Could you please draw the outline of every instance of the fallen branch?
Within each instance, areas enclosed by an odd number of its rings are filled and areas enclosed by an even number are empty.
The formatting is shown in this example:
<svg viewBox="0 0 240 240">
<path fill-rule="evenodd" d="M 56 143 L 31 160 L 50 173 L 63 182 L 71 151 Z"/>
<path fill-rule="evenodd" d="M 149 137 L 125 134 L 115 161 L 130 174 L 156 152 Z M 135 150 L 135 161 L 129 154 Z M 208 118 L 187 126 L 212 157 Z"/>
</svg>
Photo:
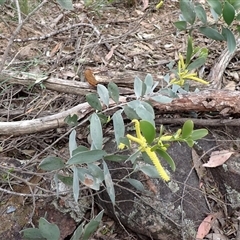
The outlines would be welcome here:
<svg viewBox="0 0 240 240">
<path fill-rule="evenodd" d="M 240 113 L 240 93 L 237 91 L 210 90 L 206 90 L 201 92 L 196 93 L 192 93 L 181 95 L 168 104 L 163 104 L 155 102 L 150 99 L 157 112 L 186 112 L 190 111 L 205 112 L 218 112 L 223 115 Z M 78 119 L 82 119 L 89 115 L 93 110 L 88 103 L 82 103 L 66 111 L 50 116 L 44 117 L 37 119 L 13 122 L 0 122 L 0 135 L 12 135 L 14 136 L 39 132 L 57 128 L 62 127 L 67 124 L 63 121 L 67 116 L 75 114 L 78 116 Z M 123 104 L 127 103 L 128 98 L 121 96 L 119 102 Z M 112 112 L 112 107 L 119 107 L 115 103 L 111 102 L 110 109 Z M 108 112 L 108 109 L 104 110 Z"/>
</svg>

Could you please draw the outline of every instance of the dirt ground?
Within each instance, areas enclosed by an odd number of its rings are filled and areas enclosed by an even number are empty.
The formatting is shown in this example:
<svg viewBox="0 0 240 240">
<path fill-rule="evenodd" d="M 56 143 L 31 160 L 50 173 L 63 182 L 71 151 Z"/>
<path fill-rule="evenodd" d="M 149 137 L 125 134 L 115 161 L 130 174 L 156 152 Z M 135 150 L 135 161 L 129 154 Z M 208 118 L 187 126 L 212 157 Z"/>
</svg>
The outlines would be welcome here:
<svg viewBox="0 0 240 240">
<path fill-rule="evenodd" d="M 99 2 L 88 7 L 83 1 L 76 0 L 74 4 L 74 11 L 63 11 L 55 1 L 48 1 L 25 22 L 18 33 L 13 38 L 14 32 L 19 25 L 17 11 L 14 4 L 8 3 L 1 7 L 0 26 L 0 57 L 1 61 L 5 60 L 4 69 L 7 73 L 18 73 L 23 82 L 11 82 L 11 79 L 0 79 L 0 122 L 11 122 L 36 119 L 62 112 L 84 102 L 86 93 L 95 91 L 96 87 L 94 81 L 110 81 L 120 75 L 123 88 L 131 85 L 135 76 L 143 76 L 149 73 L 160 81 L 169 71 L 167 64 L 178 59 L 179 53 L 185 53 L 187 36 L 186 32 L 178 32 L 172 23 L 179 19 L 179 2 L 172 0 L 165 0 L 164 5 L 157 11 L 155 7 L 158 1 L 150 1 L 147 9 L 143 10 L 143 2 L 115 1 L 111 4 L 103 4 Z M 67 161 L 69 157 L 68 146 L 68 139 L 70 127 L 66 126 L 44 131 L 15 136 L 13 131 L 9 136 L 0 136 L 0 186 L 1 214 L 8 226 L 1 224 L 1 239 L 20 239 L 19 231 L 24 228 L 37 225 L 37 220 L 47 212 L 61 229 L 61 239 L 69 239 L 76 226 L 75 220 L 79 219 L 81 215 L 74 218 L 66 196 L 55 201 L 55 206 L 47 204 L 55 199 L 56 194 L 52 174 L 43 173 L 38 169 L 38 165 L 44 157 L 54 155 L 62 158 Z M 104 215 L 103 219 L 95 235 L 90 239 L 138 239 L 137 234 L 129 231 L 124 231 L 118 222 L 116 222 Z M 200 73 L 202 78 L 207 78 L 211 68 L 225 47 L 225 43 L 218 43 L 203 37 L 197 31 L 193 33 L 196 46 L 206 46 L 209 50 L 209 56 L 206 64 Z M 69 91 L 54 91 L 54 82 L 51 90 L 44 88 L 44 79 L 50 78 L 82 83 L 86 88 L 79 94 Z M 235 88 L 239 73 L 236 56 L 226 70 L 223 81 L 223 87 L 230 84 Z M 78 144 L 88 146 L 88 130 L 86 124 L 77 129 Z M 86 221 L 100 210 L 96 204 L 86 205 L 87 214 L 83 216 Z M 30 12 L 38 5 L 39 1 L 30 0 L 26 14 Z M 3 215 L 10 207 L 15 207 L 16 214 L 14 219 L 8 215 Z M 86 188 L 80 193 L 86 198 L 93 199 L 92 192 Z M 3 56 L 11 40 L 11 36 L 14 41 L 10 46 L 7 56 Z M 38 186 L 32 193 L 29 186 Z M 91 73 L 95 73 L 96 79 L 91 79 Z M 88 75 L 86 69 L 91 69 Z M 69 214 L 62 215 L 62 211 Z M 23 19 L 27 16 L 23 14 Z"/>
</svg>

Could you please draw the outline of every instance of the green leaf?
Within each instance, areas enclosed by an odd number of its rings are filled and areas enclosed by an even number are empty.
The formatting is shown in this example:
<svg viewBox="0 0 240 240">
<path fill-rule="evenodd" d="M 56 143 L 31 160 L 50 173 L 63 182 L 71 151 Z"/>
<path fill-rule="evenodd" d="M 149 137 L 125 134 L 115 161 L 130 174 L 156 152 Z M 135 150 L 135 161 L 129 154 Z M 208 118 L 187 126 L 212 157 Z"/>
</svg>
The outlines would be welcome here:
<svg viewBox="0 0 240 240">
<path fill-rule="evenodd" d="M 200 139 L 204 137 L 208 134 L 208 131 L 205 129 L 199 129 L 197 130 L 193 130 L 191 137 L 191 139 L 195 141 L 196 140 Z"/>
<path fill-rule="evenodd" d="M 73 166 L 73 191 L 74 199 L 77 204 L 78 201 L 80 187 L 79 189 L 79 185 L 78 170 L 76 166 Z"/>
<path fill-rule="evenodd" d="M 62 8 L 66 10 L 73 10 L 73 5 L 72 0 L 57 0 L 57 1 Z"/>
<path fill-rule="evenodd" d="M 147 175 L 151 178 L 160 178 L 159 174 L 155 167 L 151 165 L 143 165 L 141 166 L 140 166 L 139 170 L 143 172 L 143 173 Z"/>
<path fill-rule="evenodd" d="M 118 111 L 114 113 L 112 119 L 113 117 L 113 123 L 114 129 L 115 139 L 117 143 L 117 147 L 120 143 L 120 138 L 124 137 L 125 133 L 125 129 L 124 122 L 122 116 L 122 111 L 124 110 L 118 110 Z"/>
<path fill-rule="evenodd" d="M 177 170 L 176 169 L 175 163 L 171 156 L 165 151 L 164 151 L 160 149 L 156 149 L 156 152 L 169 164 L 172 170 L 173 171 Z"/>
<path fill-rule="evenodd" d="M 115 205 L 115 192 L 113 182 L 111 176 L 111 175 L 108 168 L 106 163 L 105 162 L 104 160 L 103 162 L 104 178 L 108 194 L 110 198 L 113 205 Z"/>
<path fill-rule="evenodd" d="M 134 84 L 134 92 L 137 98 L 141 97 L 142 95 L 142 83 L 141 79 L 140 79 L 137 77 L 135 77 Z"/>
<path fill-rule="evenodd" d="M 223 18 L 225 22 L 229 25 L 231 25 L 231 24 L 233 21 L 235 17 L 235 10 L 233 6 L 227 1 L 226 0 L 223 8 Z"/>
<path fill-rule="evenodd" d="M 187 138 L 192 134 L 194 125 L 192 120 L 187 120 L 184 124 L 182 128 L 182 138 L 185 139 Z"/>
<path fill-rule="evenodd" d="M 201 4 L 197 4 L 195 7 L 195 11 L 197 16 L 202 23 L 207 24 L 207 18 L 205 9 L 203 8 Z"/>
<path fill-rule="evenodd" d="M 7 0 L 0 0 L 0 5 L 3 5 L 6 1 Z"/>
<path fill-rule="evenodd" d="M 83 240 L 89 240 L 91 235 L 97 230 L 98 226 L 101 221 L 103 214 L 104 210 L 102 210 L 94 219 L 90 219 L 92 220 L 87 224 L 86 225 L 84 229 L 84 234 L 82 238 L 80 239 Z"/>
<path fill-rule="evenodd" d="M 67 164 L 78 164 L 89 163 L 94 162 L 102 158 L 102 157 L 106 155 L 106 152 L 102 150 L 91 150 L 82 152 L 79 153 L 74 155 L 68 160 Z"/>
<path fill-rule="evenodd" d="M 57 174 L 58 179 L 64 183 L 65 184 L 69 186 L 72 186 L 73 184 L 73 177 L 68 176 L 64 176 L 60 174 Z"/>
<path fill-rule="evenodd" d="M 185 21 L 176 21 L 178 22 L 174 22 L 175 27 L 179 30 L 182 31 L 186 30 L 187 28 L 187 22 Z"/>
<path fill-rule="evenodd" d="M 72 157 L 73 152 L 76 148 L 77 150 L 76 135 L 76 131 L 74 130 L 70 133 L 69 140 L 69 147 L 70 157 Z"/>
<path fill-rule="evenodd" d="M 145 94 L 150 94 L 152 91 L 153 83 L 153 79 L 151 74 L 147 74 L 145 78 L 144 82 L 146 86 L 146 89 Z"/>
<path fill-rule="evenodd" d="M 231 53 L 235 51 L 236 47 L 236 42 L 235 37 L 231 30 L 230 30 L 227 28 L 222 28 L 222 34 L 225 38 L 227 40 L 227 44 L 229 52 Z"/>
<path fill-rule="evenodd" d="M 139 117 L 134 109 L 126 105 L 124 107 L 124 112 L 130 120 L 137 119 L 139 119 Z"/>
<path fill-rule="evenodd" d="M 188 65 L 189 64 L 193 54 L 193 46 L 192 37 L 188 36 L 187 52 L 186 55 L 186 64 Z"/>
<path fill-rule="evenodd" d="M 214 40 L 221 41 L 225 40 L 224 39 L 224 37 L 216 30 L 212 28 L 208 27 L 200 27 L 199 30 L 201 33 L 210 38 Z"/>
<path fill-rule="evenodd" d="M 126 161 L 131 161 L 132 164 L 134 164 L 140 153 L 140 150 L 137 151 L 130 155 Z"/>
<path fill-rule="evenodd" d="M 45 240 L 47 239 L 43 237 L 40 230 L 37 228 L 29 228 L 25 229 L 19 232 L 22 233 L 23 233 L 23 240 Z"/>
<path fill-rule="evenodd" d="M 94 93 L 91 93 L 86 95 L 86 99 L 90 106 L 99 111 L 102 111 L 102 106 L 98 98 L 98 95 Z"/>
<path fill-rule="evenodd" d="M 84 221 L 82 224 L 78 226 L 78 228 L 74 231 L 73 235 L 70 240 L 77 240 L 81 239 L 81 237 L 83 233 L 83 229 Z"/>
<path fill-rule="evenodd" d="M 52 171 L 61 169 L 65 167 L 65 165 L 62 159 L 58 157 L 52 156 L 52 157 L 50 156 L 46 158 L 42 160 L 42 161 L 39 165 L 39 167 L 43 170 L 48 171 Z"/>
<path fill-rule="evenodd" d="M 138 180 L 130 178 L 125 179 L 128 181 L 126 182 L 128 182 L 134 187 L 138 190 L 142 192 L 146 191 L 145 190 L 143 184 Z"/>
<path fill-rule="evenodd" d="M 103 135 L 101 122 L 97 114 L 95 113 L 93 113 L 90 119 L 90 134 L 93 146 L 96 148 L 94 149 L 102 149 L 103 143 Z"/>
<path fill-rule="evenodd" d="M 119 91 L 118 87 L 114 82 L 110 82 L 108 85 L 108 89 L 110 97 L 114 100 L 114 102 L 118 103 L 119 101 Z"/>
<path fill-rule="evenodd" d="M 155 128 L 150 122 L 143 120 L 141 120 L 140 123 L 140 127 L 142 134 L 146 140 L 148 144 L 151 144 L 155 138 L 156 132 Z"/>
<path fill-rule="evenodd" d="M 220 1 L 218 0 L 209 0 L 207 1 L 211 8 L 219 15 L 223 14 L 222 13 L 222 6 Z"/>
<path fill-rule="evenodd" d="M 190 72 L 191 71 L 200 67 L 204 65 L 206 61 L 206 57 L 207 58 L 205 55 L 204 57 L 200 57 L 196 59 L 190 64 L 189 65 L 187 68 Z"/>
<path fill-rule="evenodd" d="M 48 240 L 59 240 L 60 236 L 60 231 L 57 225 L 55 224 L 49 223 L 45 218 L 41 217 L 39 221 L 39 229 L 43 237 L 47 239 Z"/>
<path fill-rule="evenodd" d="M 75 155 L 80 152 L 86 151 L 90 150 L 86 147 L 81 145 L 80 146 L 76 148 L 73 152 L 72 156 Z"/>
<path fill-rule="evenodd" d="M 193 147 L 194 143 L 194 141 L 190 138 L 185 140 L 189 147 Z"/>
<path fill-rule="evenodd" d="M 71 115 L 73 116 L 69 115 L 64 119 L 64 121 L 65 123 L 72 127 L 72 126 L 76 126 L 78 122 L 77 123 L 78 119 L 78 116 L 75 114 Z"/>
<path fill-rule="evenodd" d="M 165 96 L 154 96 L 150 98 L 157 102 L 165 104 L 171 103 L 173 99 L 169 97 Z"/>
<path fill-rule="evenodd" d="M 185 20 L 189 23 L 193 25 L 195 21 L 196 15 L 194 5 L 191 1 L 187 0 L 180 0 L 180 6 L 181 12 Z"/>
<path fill-rule="evenodd" d="M 109 105 L 109 94 L 108 90 L 104 85 L 100 84 L 98 84 L 97 87 L 97 92 L 102 102 L 108 107 Z"/>
<path fill-rule="evenodd" d="M 239 21 L 240 21 L 240 12 L 238 15 L 237 13 L 236 20 Z"/>
<path fill-rule="evenodd" d="M 124 161 L 128 159 L 128 156 L 123 155 L 111 154 L 113 155 L 108 155 L 104 156 L 104 159 L 110 161 L 119 162 Z"/>
</svg>

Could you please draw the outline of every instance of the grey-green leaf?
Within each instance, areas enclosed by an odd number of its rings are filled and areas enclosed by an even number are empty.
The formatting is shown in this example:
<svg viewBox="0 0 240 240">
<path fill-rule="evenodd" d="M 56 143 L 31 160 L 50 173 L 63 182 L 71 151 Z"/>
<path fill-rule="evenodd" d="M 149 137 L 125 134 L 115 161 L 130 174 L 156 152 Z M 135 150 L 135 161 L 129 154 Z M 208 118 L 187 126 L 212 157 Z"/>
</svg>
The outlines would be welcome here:
<svg viewBox="0 0 240 240">
<path fill-rule="evenodd" d="M 195 21 L 196 17 L 196 15 L 194 5 L 191 1 L 187 0 L 180 0 L 180 8 L 183 16 L 185 20 L 189 23 L 193 25 Z"/>
<path fill-rule="evenodd" d="M 186 30 L 187 28 L 187 22 L 185 21 L 176 21 L 178 22 L 174 22 L 175 27 L 179 30 L 182 31 Z"/>
<path fill-rule="evenodd" d="M 226 38 L 227 42 L 228 49 L 230 53 L 234 52 L 234 51 L 236 48 L 236 40 L 234 35 L 231 30 L 230 30 L 227 28 L 223 28 L 222 31 L 222 35 Z"/>
<path fill-rule="evenodd" d="M 150 165 L 142 165 L 144 166 L 140 166 L 139 170 L 143 172 L 145 174 L 152 178 L 158 178 L 160 177 L 158 172 L 154 166 Z"/>
<path fill-rule="evenodd" d="M 76 164 L 91 163 L 96 161 L 100 159 L 107 154 L 106 153 L 106 152 L 102 150 L 89 150 L 91 151 L 86 151 L 78 153 L 68 160 L 67 164 Z"/>
<path fill-rule="evenodd" d="M 134 187 L 138 190 L 142 192 L 146 191 L 145 190 L 143 184 L 138 180 L 130 178 L 125 179 Z"/>
<path fill-rule="evenodd" d="M 145 78 L 144 82 L 146 85 L 146 89 L 145 94 L 150 94 L 152 90 L 153 84 L 153 79 L 151 74 L 147 74 L 147 76 Z"/>
<path fill-rule="evenodd" d="M 201 20 L 200 21 L 204 23 L 205 25 L 207 22 L 207 18 L 205 9 L 201 6 L 203 5 L 197 4 L 199 5 L 195 6 L 195 9 L 197 17 Z"/>
<path fill-rule="evenodd" d="M 115 139 L 117 143 L 117 147 L 120 143 L 120 138 L 124 137 L 125 133 L 125 129 L 124 122 L 122 116 L 122 111 L 124 110 L 118 110 L 118 111 L 114 113 L 112 119 L 113 117 L 113 123 L 114 129 Z"/>
<path fill-rule="evenodd" d="M 55 224 L 49 223 L 45 218 L 41 217 L 39 221 L 39 229 L 43 237 L 47 239 L 48 240 L 59 240 L 60 236 L 60 231 L 57 225 Z"/>
<path fill-rule="evenodd" d="M 43 237 L 40 230 L 37 228 L 29 228 L 25 229 L 19 232 L 22 233 L 23 233 L 23 240 L 45 240 L 47 239 Z"/>
<path fill-rule="evenodd" d="M 90 119 L 90 134 L 92 142 L 93 146 L 94 144 L 95 149 L 102 149 L 103 141 L 103 135 L 101 122 L 97 114 L 95 113 L 93 113 Z"/>
<path fill-rule="evenodd" d="M 62 8 L 68 10 L 73 10 L 73 5 L 72 0 L 57 0 L 57 1 Z"/>
<path fill-rule="evenodd" d="M 222 6 L 220 1 L 218 0 L 209 0 L 207 1 L 211 8 L 219 15 L 223 14 L 222 13 Z"/>
<path fill-rule="evenodd" d="M 134 92 L 137 98 L 141 97 L 142 93 L 142 81 L 137 77 L 135 77 L 134 84 Z"/>
<path fill-rule="evenodd" d="M 204 65 L 206 61 L 206 56 L 201 56 L 203 57 L 200 57 L 196 59 L 192 62 L 191 63 L 187 68 L 190 72 L 191 71 L 200 67 Z"/>
<path fill-rule="evenodd" d="M 150 98 L 157 102 L 165 104 L 171 103 L 173 99 L 169 97 L 165 96 L 157 95 L 159 96 L 154 96 Z"/>
<path fill-rule="evenodd" d="M 86 95 L 86 99 L 90 106 L 99 111 L 103 110 L 102 109 L 102 106 L 98 98 L 98 95 L 94 93 L 91 93 Z"/>
<path fill-rule="evenodd" d="M 114 100 L 114 102 L 118 103 L 119 101 L 119 91 L 118 87 L 114 82 L 110 82 L 108 85 L 108 89 L 110 97 Z"/>
<path fill-rule="evenodd" d="M 104 210 L 102 210 L 94 219 L 90 219 L 92 220 L 87 224 L 86 225 L 84 229 L 84 234 L 82 238 L 80 239 L 83 240 L 89 240 L 91 235 L 95 232 L 98 226 L 101 221 L 103 214 Z"/>
<path fill-rule="evenodd" d="M 111 176 L 111 175 L 108 168 L 106 163 L 105 162 L 104 160 L 103 162 L 104 178 L 108 194 L 110 198 L 113 205 L 115 205 L 115 192 L 113 182 Z"/>
<path fill-rule="evenodd" d="M 215 29 L 208 27 L 200 27 L 199 30 L 201 33 L 210 38 L 214 40 L 222 41 L 225 40 L 223 36 Z"/>
<path fill-rule="evenodd" d="M 42 161 L 39 165 L 39 167 L 43 170 L 48 171 L 52 171 L 61 169 L 65 167 L 65 165 L 62 159 L 58 157 L 52 156 L 50 156 L 46 158 L 42 160 Z"/>
<path fill-rule="evenodd" d="M 83 231 L 84 221 L 82 224 L 78 226 L 78 228 L 74 231 L 73 235 L 70 240 L 77 240 L 81 239 L 82 233 L 83 235 Z"/>
<path fill-rule="evenodd" d="M 100 84 L 98 84 L 97 87 L 97 92 L 102 102 L 108 107 L 109 105 L 109 94 L 108 90 L 104 85 Z"/>
<path fill-rule="evenodd" d="M 79 185 L 78 170 L 76 166 L 74 166 L 73 169 L 73 191 L 74 199 L 77 204 L 78 201 L 79 193 L 79 189 L 80 191 Z"/>
<path fill-rule="evenodd" d="M 76 133 L 75 129 L 70 133 L 69 140 L 69 147 L 70 157 L 72 157 L 73 151 L 77 148 L 76 137 Z"/>
</svg>

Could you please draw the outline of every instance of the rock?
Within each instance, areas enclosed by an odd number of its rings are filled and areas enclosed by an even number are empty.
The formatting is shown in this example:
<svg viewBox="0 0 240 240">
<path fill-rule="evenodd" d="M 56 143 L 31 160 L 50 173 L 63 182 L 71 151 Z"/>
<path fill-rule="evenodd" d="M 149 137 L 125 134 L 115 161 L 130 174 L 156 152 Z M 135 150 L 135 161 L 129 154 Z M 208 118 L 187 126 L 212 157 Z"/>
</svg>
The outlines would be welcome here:
<svg viewBox="0 0 240 240">
<path fill-rule="evenodd" d="M 190 240 L 195 239 L 198 227 L 203 220 L 212 209 L 209 209 L 206 201 L 207 195 L 200 187 L 200 180 L 193 166 L 192 151 L 185 143 L 173 143 L 168 152 L 175 161 L 176 167 L 176 171 L 172 172 L 168 167 L 163 160 L 161 162 L 171 175 L 171 182 L 165 183 L 160 179 L 148 179 L 140 172 L 135 173 L 130 177 L 140 180 L 144 185 L 147 191 L 143 192 L 139 192 L 126 181 L 121 181 L 125 176 L 131 172 L 131 166 L 130 162 L 125 163 L 121 162 L 107 162 L 113 181 L 118 182 L 115 186 L 116 198 L 116 205 L 113 207 L 105 190 L 101 193 L 98 200 L 109 216 L 118 220 L 126 227 L 141 235 L 141 239 L 146 239 L 146 236 L 152 239 L 159 239 L 163 240 L 178 239 Z M 236 164 L 240 165 L 240 161 L 234 161 L 234 167 L 230 161 L 229 170 L 227 174 L 225 168 L 221 166 L 208 171 L 209 176 L 213 176 L 216 185 L 220 184 L 219 189 L 222 194 L 227 193 L 226 188 L 237 186 L 236 192 L 240 190 L 240 186 L 236 184 L 238 177 L 240 171 L 236 172 L 229 185 L 225 184 L 236 169 Z M 215 146 L 215 141 L 210 135 L 207 140 L 201 140 L 198 145 L 206 152 Z M 117 151 L 114 141 L 109 141 L 105 146 L 107 152 Z M 129 155 L 129 151 L 123 153 Z M 240 204 L 235 198 L 236 203 Z M 151 182 L 152 186 L 150 186 L 149 181 Z M 221 175 L 217 177 L 221 172 Z"/>
</svg>

